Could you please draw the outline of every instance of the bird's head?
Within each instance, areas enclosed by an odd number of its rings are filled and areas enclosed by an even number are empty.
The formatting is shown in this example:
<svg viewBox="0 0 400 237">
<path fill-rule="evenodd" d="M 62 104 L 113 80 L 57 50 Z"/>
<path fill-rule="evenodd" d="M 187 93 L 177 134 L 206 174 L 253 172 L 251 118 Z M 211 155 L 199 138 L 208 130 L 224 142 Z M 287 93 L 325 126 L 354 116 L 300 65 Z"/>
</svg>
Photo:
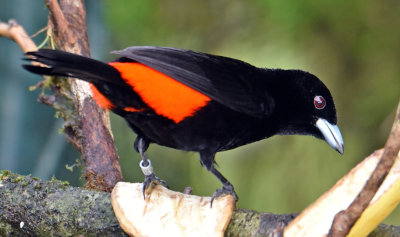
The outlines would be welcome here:
<svg viewBox="0 0 400 237">
<path fill-rule="evenodd" d="M 281 98 L 279 105 L 282 116 L 286 121 L 286 126 L 282 127 L 280 134 L 298 134 L 311 135 L 324 140 L 333 148 L 340 153 L 343 154 L 344 149 L 342 136 L 337 124 L 337 115 L 333 99 L 327 87 L 315 76 L 307 72 L 296 70 L 286 70 L 283 74 L 286 82 L 284 86 L 287 86 L 286 90 L 279 90 L 287 92 Z"/>
</svg>

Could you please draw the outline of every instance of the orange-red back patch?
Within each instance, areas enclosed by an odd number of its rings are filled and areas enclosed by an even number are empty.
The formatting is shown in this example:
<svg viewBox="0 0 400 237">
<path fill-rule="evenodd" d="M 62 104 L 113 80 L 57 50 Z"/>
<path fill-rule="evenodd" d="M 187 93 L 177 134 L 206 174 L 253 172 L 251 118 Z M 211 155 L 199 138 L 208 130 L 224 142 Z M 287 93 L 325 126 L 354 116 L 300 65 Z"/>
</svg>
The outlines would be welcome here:
<svg viewBox="0 0 400 237">
<path fill-rule="evenodd" d="M 132 107 L 124 107 L 126 108 L 122 108 L 127 112 L 141 112 L 145 110 L 144 108 L 139 109 Z"/>
<path fill-rule="evenodd" d="M 104 95 L 99 92 L 95 86 L 91 83 L 90 82 L 90 87 L 93 95 L 93 99 L 95 100 L 98 105 L 99 106 L 105 109 L 109 110 L 113 108 L 114 106 Z"/>
<path fill-rule="evenodd" d="M 195 111 L 206 105 L 211 99 L 207 96 L 187 86 L 160 72 L 145 65 L 135 62 L 112 62 L 108 63 L 115 68 L 121 73 L 121 77 L 127 82 L 142 99 L 142 100 L 158 114 L 173 120 L 176 123 L 178 123 L 187 117 L 193 115 Z"/>
</svg>

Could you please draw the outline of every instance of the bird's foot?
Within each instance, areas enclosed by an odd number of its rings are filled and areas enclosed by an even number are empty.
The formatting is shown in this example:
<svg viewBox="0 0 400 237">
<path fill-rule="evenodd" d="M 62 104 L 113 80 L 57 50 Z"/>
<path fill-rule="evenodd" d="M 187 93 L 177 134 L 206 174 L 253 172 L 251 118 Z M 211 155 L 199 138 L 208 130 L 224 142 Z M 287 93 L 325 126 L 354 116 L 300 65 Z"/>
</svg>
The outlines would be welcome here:
<svg viewBox="0 0 400 237">
<path fill-rule="evenodd" d="M 146 194 L 146 193 L 149 194 L 154 187 L 159 184 L 167 188 L 169 188 L 168 187 L 165 181 L 160 179 L 154 174 L 152 165 L 150 160 L 145 157 L 139 164 L 142 171 L 145 176 L 145 178 L 143 184 L 143 197 L 145 200 Z"/>
<path fill-rule="evenodd" d="M 230 184 L 224 184 L 222 188 L 218 189 L 217 188 L 211 198 L 210 205 L 211 208 L 212 206 L 212 204 L 214 200 L 215 199 L 222 196 L 227 195 L 232 195 L 237 203 L 238 199 L 238 197 L 234 189 L 233 185 L 229 183 Z"/>
<path fill-rule="evenodd" d="M 153 173 L 149 175 L 145 175 L 145 178 L 143 184 L 143 197 L 145 200 L 146 194 L 146 193 L 149 194 L 153 188 L 157 185 L 161 185 L 167 188 L 168 188 L 167 183 L 163 180 L 154 175 L 156 174 Z"/>
</svg>

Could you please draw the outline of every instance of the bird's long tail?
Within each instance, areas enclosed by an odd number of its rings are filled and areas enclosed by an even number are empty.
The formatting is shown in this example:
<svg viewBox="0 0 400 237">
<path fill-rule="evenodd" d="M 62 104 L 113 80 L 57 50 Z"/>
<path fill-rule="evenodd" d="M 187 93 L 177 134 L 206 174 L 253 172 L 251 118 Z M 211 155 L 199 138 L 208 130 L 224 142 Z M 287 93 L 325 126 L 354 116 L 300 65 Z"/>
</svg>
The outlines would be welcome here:
<svg viewBox="0 0 400 237">
<path fill-rule="evenodd" d="M 100 82 L 100 81 L 108 83 L 117 84 L 123 83 L 120 79 L 120 74 L 116 69 L 106 63 L 83 56 L 65 52 L 64 51 L 45 49 L 39 49 L 41 50 L 26 53 L 26 57 L 25 60 L 33 62 L 37 62 L 44 65 L 22 65 L 26 70 L 36 74 L 45 75 L 56 76 L 75 77 L 90 82 Z"/>
</svg>

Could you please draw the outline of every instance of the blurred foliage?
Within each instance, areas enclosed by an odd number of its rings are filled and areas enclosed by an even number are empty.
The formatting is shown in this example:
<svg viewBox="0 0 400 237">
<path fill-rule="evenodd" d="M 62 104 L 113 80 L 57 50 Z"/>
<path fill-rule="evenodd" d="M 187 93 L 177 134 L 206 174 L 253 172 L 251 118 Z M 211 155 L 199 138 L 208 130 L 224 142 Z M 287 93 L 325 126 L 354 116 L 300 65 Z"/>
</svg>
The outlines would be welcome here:
<svg viewBox="0 0 400 237">
<path fill-rule="evenodd" d="M 101 9 L 93 10 L 98 2 L 88 1 L 89 35 L 94 56 L 103 55 L 108 51 L 135 45 L 154 45 L 184 48 L 238 58 L 260 67 L 277 68 L 299 68 L 317 75 L 330 89 L 336 103 L 340 128 L 345 142 L 345 153 L 342 157 L 323 142 L 312 137 L 296 136 L 278 136 L 230 151 L 219 153 L 216 158 L 220 170 L 234 185 L 240 198 L 238 207 L 278 213 L 290 213 L 302 210 L 331 186 L 351 168 L 374 150 L 383 147 L 392 123 L 395 110 L 400 94 L 400 34 L 398 30 L 400 25 L 400 2 L 393 0 L 374 1 L 370 0 L 341 1 L 247 0 L 200 0 L 194 1 L 172 0 L 123 0 L 117 1 L 105 0 L 101 2 Z M 166 180 L 172 189 L 181 190 L 186 186 L 192 186 L 194 194 L 211 195 L 220 185 L 216 178 L 200 166 L 197 154 L 152 145 L 148 152 L 158 176 Z M 143 177 L 138 167 L 139 157 L 132 148 L 135 135 L 128 129 L 123 119 L 112 114 L 112 125 L 125 179 L 130 181 L 141 182 Z M 384 223 L 400 225 L 400 211 L 396 210 Z M 30 120 L 45 114 L 36 110 L 25 117 Z M 107 55 L 104 60 L 112 60 L 115 56 Z M 34 9 L 42 17 L 47 13 Z M 13 64 L 20 65 L 20 61 L 14 59 Z M 43 22 L 32 33 L 43 27 Z M 96 34 L 102 30 L 109 34 Z M 68 162 L 60 162 L 62 167 Z M 49 127 L 39 128 L 48 131 Z M 5 20 L 1 14 L 0 20 Z M 54 170 L 57 175 L 61 172 Z"/>
</svg>

